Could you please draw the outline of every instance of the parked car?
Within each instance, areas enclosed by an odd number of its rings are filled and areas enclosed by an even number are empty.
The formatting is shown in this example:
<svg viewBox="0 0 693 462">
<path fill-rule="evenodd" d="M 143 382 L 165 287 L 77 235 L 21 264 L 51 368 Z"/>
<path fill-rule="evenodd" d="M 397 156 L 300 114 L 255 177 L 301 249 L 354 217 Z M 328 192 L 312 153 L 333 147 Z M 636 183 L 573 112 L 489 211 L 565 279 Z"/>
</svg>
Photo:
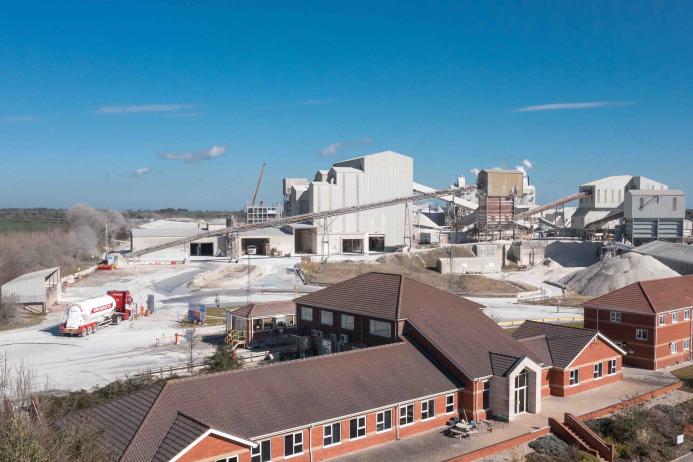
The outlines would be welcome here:
<svg viewBox="0 0 693 462">
<path fill-rule="evenodd" d="M 246 254 L 249 255 L 256 255 L 257 253 L 257 247 L 254 245 L 250 245 L 246 246 Z"/>
</svg>

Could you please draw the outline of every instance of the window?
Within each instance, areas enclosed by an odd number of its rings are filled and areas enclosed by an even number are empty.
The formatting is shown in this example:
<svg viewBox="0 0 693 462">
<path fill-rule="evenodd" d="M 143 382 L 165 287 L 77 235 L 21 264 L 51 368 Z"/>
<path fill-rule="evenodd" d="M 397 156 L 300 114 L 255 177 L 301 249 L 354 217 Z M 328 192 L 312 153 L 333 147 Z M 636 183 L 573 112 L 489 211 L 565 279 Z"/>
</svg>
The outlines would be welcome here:
<svg viewBox="0 0 693 462">
<path fill-rule="evenodd" d="M 659 315 L 658 320 L 658 322 L 660 326 L 665 324 L 666 322 L 666 315 L 662 314 L 663 315 Z"/>
<path fill-rule="evenodd" d="M 450 394 L 446 396 L 446 405 L 445 410 L 446 414 L 449 414 L 454 412 L 454 394 Z"/>
<path fill-rule="evenodd" d="M 284 453 L 285 457 L 291 456 L 298 455 L 303 453 L 303 431 L 284 436 Z"/>
<path fill-rule="evenodd" d="M 678 353 L 677 352 L 677 342 L 671 342 L 670 345 L 670 349 L 672 354 Z"/>
<path fill-rule="evenodd" d="M 231 456 L 224 458 L 216 460 L 215 462 L 238 462 L 239 460 L 237 455 L 233 455 L 235 456 Z"/>
<path fill-rule="evenodd" d="M 569 371 L 569 385 L 573 386 L 574 385 L 578 385 L 580 380 L 579 379 L 579 369 L 574 369 Z"/>
<path fill-rule="evenodd" d="M 369 322 L 369 333 L 372 335 L 389 338 L 392 335 L 391 330 L 391 323 L 382 321 L 375 320 L 371 319 Z"/>
<path fill-rule="evenodd" d="M 617 311 L 610 311 L 610 322 L 619 323 L 621 322 L 621 312 Z"/>
<path fill-rule="evenodd" d="M 382 411 L 376 414 L 376 432 L 383 432 L 392 429 L 392 409 L 387 409 L 389 410 Z"/>
<path fill-rule="evenodd" d="M 608 363 L 608 374 L 611 375 L 615 374 L 616 372 L 617 364 L 617 360 L 615 359 L 611 359 Z"/>
<path fill-rule="evenodd" d="M 647 340 L 648 338 L 648 330 L 646 329 L 636 329 L 636 339 L 639 340 Z"/>
<path fill-rule="evenodd" d="M 334 423 L 323 426 L 323 446 L 329 446 L 337 444 L 341 442 L 341 423 L 339 422 Z"/>
<path fill-rule="evenodd" d="M 690 320 L 690 311 L 691 310 L 688 309 L 684 310 L 684 320 Z"/>
<path fill-rule="evenodd" d="M 313 319 L 313 309 L 309 307 L 306 307 L 302 306 L 301 309 L 301 319 L 307 321 L 312 321 Z"/>
<path fill-rule="evenodd" d="M 430 399 L 428 400 L 422 401 L 421 406 L 421 419 L 426 420 L 435 417 L 435 399 Z"/>
<path fill-rule="evenodd" d="M 265 440 L 257 444 L 259 445 L 251 450 L 251 462 L 267 462 L 271 461 L 271 440 Z"/>
<path fill-rule="evenodd" d="M 409 405 L 399 407 L 399 420 L 400 426 L 408 425 L 414 422 L 414 408 L 413 404 L 407 404 Z"/>
<path fill-rule="evenodd" d="M 333 313 L 330 311 L 321 310 L 320 313 L 321 320 L 321 324 L 326 325 L 332 325 L 333 323 Z"/>
<path fill-rule="evenodd" d="M 601 378 L 603 374 L 603 363 L 599 362 L 601 363 L 598 363 L 594 364 L 594 378 L 597 379 Z"/>
<path fill-rule="evenodd" d="M 488 381 L 483 382 L 482 396 L 483 400 L 483 407 L 485 410 L 490 409 L 490 381 L 486 380 Z"/>
<path fill-rule="evenodd" d="M 350 420 L 350 434 L 349 438 L 351 440 L 364 437 L 366 434 L 366 419 L 365 415 L 360 417 L 354 418 Z"/>
<path fill-rule="evenodd" d="M 341 314 L 340 317 L 340 325 L 342 329 L 349 330 L 353 330 L 354 328 L 354 317 L 350 315 L 345 314 Z"/>
<path fill-rule="evenodd" d="M 619 203 L 623 201 L 623 192 L 624 191 L 620 190 L 618 192 L 618 199 Z"/>
<path fill-rule="evenodd" d="M 677 210 L 677 198 L 675 197 L 674 196 L 672 206 L 672 210 L 675 211 Z"/>
<path fill-rule="evenodd" d="M 673 312 L 672 315 L 672 323 L 675 323 L 679 321 L 679 312 Z"/>
<path fill-rule="evenodd" d="M 683 339 L 683 349 L 684 351 L 688 351 L 690 348 L 690 341 L 689 339 L 685 339 L 684 341 Z"/>
<path fill-rule="evenodd" d="M 643 209 L 644 207 L 644 198 L 641 197 L 639 200 L 639 209 Z"/>
</svg>

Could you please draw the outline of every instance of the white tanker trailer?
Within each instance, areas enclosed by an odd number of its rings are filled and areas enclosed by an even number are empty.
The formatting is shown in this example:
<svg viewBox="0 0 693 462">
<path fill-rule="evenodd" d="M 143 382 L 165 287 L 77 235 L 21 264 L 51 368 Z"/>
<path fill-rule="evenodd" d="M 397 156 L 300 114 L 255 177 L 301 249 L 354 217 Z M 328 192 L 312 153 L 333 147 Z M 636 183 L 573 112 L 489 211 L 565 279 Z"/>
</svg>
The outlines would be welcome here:
<svg viewBox="0 0 693 462">
<path fill-rule="evenodd" d="M 113 323 L 117 323 L 122 316 L 115 298 L 109 295 L 105 295 L 69 304 L 62 316 L 59 326 L 59 333 L 65 335 L 77 335 L 84 336 L 93 333 L 100 327 Z"/>
</svg>

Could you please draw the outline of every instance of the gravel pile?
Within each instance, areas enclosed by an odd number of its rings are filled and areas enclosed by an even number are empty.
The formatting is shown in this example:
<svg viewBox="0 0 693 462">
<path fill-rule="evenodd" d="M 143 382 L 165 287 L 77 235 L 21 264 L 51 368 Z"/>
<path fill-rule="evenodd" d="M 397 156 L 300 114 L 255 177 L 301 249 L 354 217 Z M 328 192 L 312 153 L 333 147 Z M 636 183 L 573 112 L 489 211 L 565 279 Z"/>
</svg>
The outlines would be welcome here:
<svg viewBox="0 0 693 462">
<path fill-rule="evenodd" d="M 657 260 L 650 256 L 630 252 L 625 254 L 605 259 L 586 268 L 559 279 L 560 283 L 567 285 L 570 290 L 578 294 L 588 296 L 599 296 L 639 281 L 679 276 L 679 274 Z"/>
</svg>

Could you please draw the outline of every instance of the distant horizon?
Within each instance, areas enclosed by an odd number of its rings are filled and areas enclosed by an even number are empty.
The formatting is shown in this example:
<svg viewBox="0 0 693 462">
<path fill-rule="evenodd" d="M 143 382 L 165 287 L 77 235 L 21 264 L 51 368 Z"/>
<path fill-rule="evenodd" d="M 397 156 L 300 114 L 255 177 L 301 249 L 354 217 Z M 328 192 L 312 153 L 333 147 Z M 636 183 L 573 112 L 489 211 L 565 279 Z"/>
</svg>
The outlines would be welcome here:
<svg viewBox="0 0 693 462">
<path fill-rule="evenodd" d="M 388 149 L 414 157 L 414 181 L 442 190 L 461 174 L 472 183 L 474 170 L 495 167 L 527 169 L 540 204 L 577 192 L 578 185 L 598 178 L 626 174 L 647 176 L 693 196 L 693 91 L 693 2 L 661 3 L 651 1 L 572 3 L 543 1 L 520 5 L 510 1 L 491 4 L 444 0 L 432 5 L 404 1 L 362 2 L 343 4 L 308 1 L 299 3 L 195 2 L 97 3 L 78 0 L 63 3 L 27 2 L 4 5 L 0 22 L 0 172 L 0 207 L 66 208 L 78 203 L 119 210 L 177 207 L 201 210 L 238 210 L 252 197 L 261 163 L 267 163 L 258 198 L 270 203 L 281 201 L 281 177 L 308 178 L 338 160 Z"/>
</svg>

